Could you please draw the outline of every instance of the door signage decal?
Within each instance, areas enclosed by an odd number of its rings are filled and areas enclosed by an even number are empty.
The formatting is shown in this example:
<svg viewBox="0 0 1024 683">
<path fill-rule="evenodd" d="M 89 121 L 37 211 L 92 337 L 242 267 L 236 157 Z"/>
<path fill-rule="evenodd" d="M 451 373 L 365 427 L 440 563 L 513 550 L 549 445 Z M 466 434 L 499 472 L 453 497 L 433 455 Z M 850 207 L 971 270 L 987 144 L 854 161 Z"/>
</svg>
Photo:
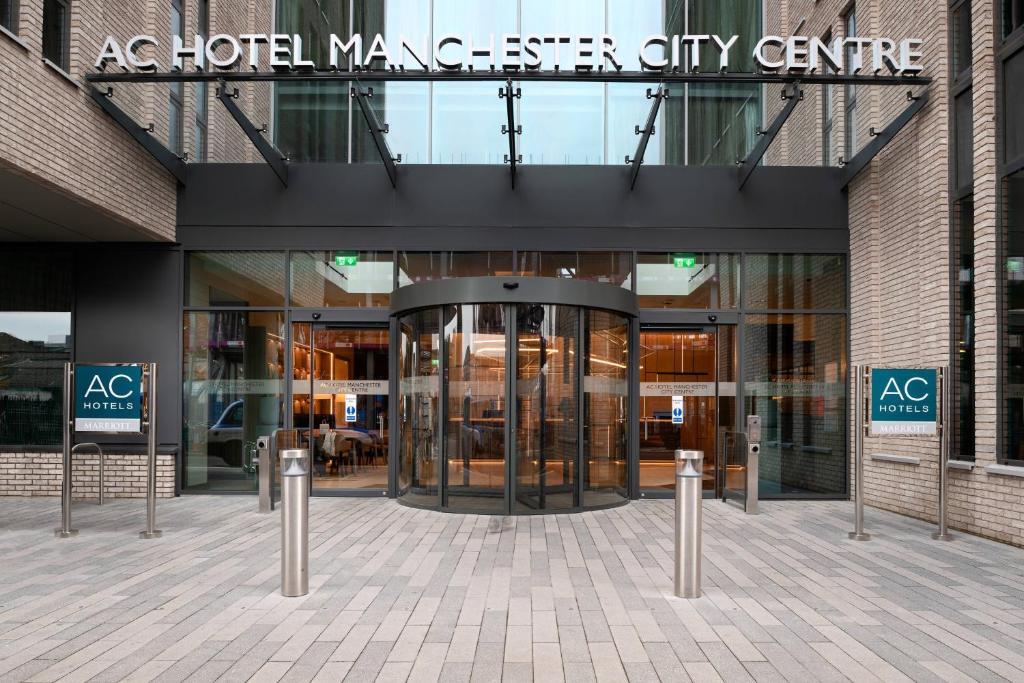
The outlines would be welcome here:
<svg viewBox="0 0 1024 683">
<path fill-rule="evenodd" d="M 673 424 L 684 424 L 684 397 L 680 395 L 676 395 L 672 397 L 672 406 L 671 415 Z"/>
<path fill-rule="evenodd" d="M 675 396 L 689 396 L 712 397 L 716 396 L 716 382 L 641 382 L 640 391 L 640 396 L 658 396 L 662 397 Z"/>
<path fill-rule="evenodd" d="M 348 423 L 352 423 L 357 421 L 357 394 L 345 394 L 345 421 Z"/>
</svg>

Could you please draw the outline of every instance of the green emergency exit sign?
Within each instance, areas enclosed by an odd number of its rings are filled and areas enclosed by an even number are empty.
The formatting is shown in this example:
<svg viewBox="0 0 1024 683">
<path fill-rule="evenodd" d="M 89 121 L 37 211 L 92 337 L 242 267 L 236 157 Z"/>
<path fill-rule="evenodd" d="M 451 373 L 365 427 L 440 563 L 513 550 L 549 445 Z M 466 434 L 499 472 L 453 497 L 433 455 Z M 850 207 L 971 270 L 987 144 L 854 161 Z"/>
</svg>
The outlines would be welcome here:
<svg viewBox="0 0 1024 683">
<path fill-rule="evenodd" d="M 335 265 L 340 267 L 343 266 L 356 266 L 358 263 L 358 254 L 350 252 L 335 252 Z"/>
<path fill-rule="evenodd" d="M 680 254 L 673 256 L 673 264 L 675 268 L 694 268 L 696 265 L 696 256 L 692 254 Z"/>
</svg>

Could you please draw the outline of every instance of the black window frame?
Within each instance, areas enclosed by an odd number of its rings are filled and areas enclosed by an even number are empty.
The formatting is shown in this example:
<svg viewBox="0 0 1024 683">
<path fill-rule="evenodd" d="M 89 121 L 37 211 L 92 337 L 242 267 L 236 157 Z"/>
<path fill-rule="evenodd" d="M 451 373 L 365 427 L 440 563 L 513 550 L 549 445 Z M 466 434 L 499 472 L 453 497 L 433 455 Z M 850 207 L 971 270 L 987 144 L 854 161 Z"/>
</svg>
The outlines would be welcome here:
<svg viewBox="0 0 1024 683">
<path fill-rule="evenodd" d="M 822 139 L 821 143 L 822 153 L 822 165 L 827 167 L 833 163 L 832 157 L 834 152 L 833 136 L 834 132 L 834 114 L 835 98 L 834 85 L 825 83 L 821 86 L 822 124 Z M 829 29 L 821 39 L 823 43 L 828 44 L 832 43 L 832 33 Z M 834 72 L 829 65 L 825 64 L 823 73 L 830 74 Z"/>
<path fill-rule="evenodd" d="M 1002 0 L 1000 4 L 1000 35 L 1003 40 L 1007 40 L 1016 33 L 1024 30 L 1024 0 Z"/>
<path fill-rule="evenodd" d="M 0 0 L 0 26 L 9 33 L 16 36 L 18 32 L 20 4 L 19 0 Z"/>
<path fill-rule="evenodd" d="M 857 140 L 856 122 L 857 116 L 857 85 L 848 82 L 844 87 L 844 154 L 846 162 L 852 159 L 856 152 Z M 852 3 L 844 10 L 841 16 L 843 24 L 843 30 L 844 38 L 856 37 L 857 31 L 856 4 Z M 844 47 L 844 65 L 849 65 L 853 49 L 852 47 Z"/>
<path fill-rule="evenodd" d="M 64 72 L 70 72 L 70 48 L 71 0 L 43 0 L 42 33 L 42 51 L 44 59 Z M 51 23 L 58 18 L 60 22 L 55 30 L 51 30 Z M 55 39 L 59 41 L 57 45 L 51 45 L 50 41 Z M 55 9 L 59 11 L 54 14 Z"/>
<path fill-rule="evenodd" d="M 167 138 L 168 148 L 177 155 L 182 156 L 184 152 L 184 120 L 185 116 L 184 101 L 184 84 L 179 81 L 168 83 L 168 133 Z M 180 37 L 184 35 L 184 8 L 182 0 L 171 0 L 170 9 L 170 36 L 176 35 Z M 177 13 L 179 26 L 175 26 L 175 13 Z"/>
<path fill-rule="evenodd" d="M 194 84 L 194 96 L 195 100 L 192 148 L 194 160 L 198 162 L 206 162 L 208 158 L 209 87 L 207 82 Z M 209 38 L 210 7 L 210 0 L 196 0 L 197 22 L 197 32 L 205 40 Z"/>
</svg>

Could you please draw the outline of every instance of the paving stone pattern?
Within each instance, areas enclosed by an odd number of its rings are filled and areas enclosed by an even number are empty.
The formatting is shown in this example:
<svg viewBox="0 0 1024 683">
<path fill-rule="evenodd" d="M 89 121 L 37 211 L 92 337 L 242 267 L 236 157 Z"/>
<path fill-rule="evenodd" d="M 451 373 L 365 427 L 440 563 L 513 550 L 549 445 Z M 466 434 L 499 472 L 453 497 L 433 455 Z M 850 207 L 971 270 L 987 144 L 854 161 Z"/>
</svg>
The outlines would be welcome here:
<svg viewBox="0 0 1024 683">
<path fill-rule="evenodd" d="M 672 502 L 643 500 L 617 509 L 573 515 L 518 517 L 451 515 L 411 509 L 388 500 L 316 498 L 311 501 L 311 592 L 304 599 L 279 596 L 279 515 L 258 515 L 251 497 L 192 496 L 159 503 L 160 540 L 140 540 L 145 511 L 140 500 L 74 506 L 78 538 L 53 538 L 60 507 L 51 499 L 0 499 L 0 681 L 340 681 L 705 681 L 898 681 L 1024 681 L 1024 550 L 962 534 L 949 544 L 930 540 L 930 525 L 886 512 L 867 510 L 870 543 L 847 541 L 852 509 L 848 502 L 762 502 L 763 514 L 753 517 L 719 501 L 705 501 L 705 596 L 692 602 L 672 597 Z"/>
</svg>

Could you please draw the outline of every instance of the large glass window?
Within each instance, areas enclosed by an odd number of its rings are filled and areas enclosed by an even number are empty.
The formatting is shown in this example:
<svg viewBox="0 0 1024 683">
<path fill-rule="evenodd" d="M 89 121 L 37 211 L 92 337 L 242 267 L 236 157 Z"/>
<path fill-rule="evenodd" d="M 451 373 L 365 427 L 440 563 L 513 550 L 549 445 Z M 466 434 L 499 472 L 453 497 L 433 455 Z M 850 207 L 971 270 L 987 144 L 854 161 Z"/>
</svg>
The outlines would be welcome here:
<svg viewBox="0 0 1024 683">
<path fill-rule="evenodd" d="M 954 426 L 954 443 L 951 457 L 970 460 L 974 458 L 975 448 L 975 414 L 974 369 L 975 363 L 974 312 L 974 212 L 973 199 L 969 197 L 958 202 L 954 207 L 955 243 L 958 256 L 956 273 L 958 296 L 955 302 L 956 342 L 954 357 L 954 380 L 958 388 L 956 395 L 957 421 Z"/>
<path fill-rule="evenodd" d="M 275 312 L 226 311 L 186 313 L 184 317 L 183 357 L 184 433 L 185 465 L 183 487 L 194 490 L 223 491 L 254 491 L 256 484 L 256 438 L 283 426 L 284 372 L 285 362 L 283 313 Z"/>
<path fill-rule="evenodd" d="M 64 363 L 71 360 L 71 313 L 73 301 L 73 265 L 69 255 L 60 251 L 40 253 L 9 249 L 0 252 L 0 446 L 56 446 L 62 442 L 63 378 Z"/>
<path fill-rule="evenodd" d="M 658 252 L 654 253 L 639 253 L 637 257 L 637 288 L 638 302 L 641 308 L 685 308 L 710 310 L 735 308 L 739 304 L 740 260 L 739 255 L 689 252 Z"/>
<path fill-rule="evenodd" d="M 285 255 L 279 252 L 235 251 L 218 252 L 192 252 L 188 254 L 186 265 L 186 305 L 195 307 L 218 306 L 280 306 L 284 304 L 285 278 Z"/>
<path fill-rule="evenodd" d="M 403 316 L 399 321 L 399 481 L 399 495 L 406 501 L 423 506 L 439 506 L 439 468 L 441 444 L 439 417 L 440 382 L 438 377 L 441 343 L 438 310 L 432 309 Z"/>
<path fill-rule="evenodd" d="M 184 103 L 183 99 L 184 86 L 183 82 L 170 82 L 168 86 L 168 148 L 173 152 L 179 155 L 184 153 Z M 170 35 L 183 37 L 183 9 L 180 0 L 172 0 L 170 11 Z"/>
<path fill-rule="evenodd" d="M 845 104 L 844 116 L 845 138 L 845 157 L 847 161 L 851 160 L 858 149 L 857 134 L 857 86 L 851 83 L 844 86 Z M 857 37 L 857 27 L 856 8 L 852 4 L 844 18 L 845 38 Z M 852 64 L 854 50 L 852 46 L 845 47 L 844 64 Z"/>
<path fill-rule="evenodd" d="M 466 68 L 490 69 L 488 57 L 465 57 L 470 47 L 492 49 L 499 58 L 503 34 L 554 36 L 612 34 L 618 39 L 617 57 L 625 70 L 639 71 L 638 52 L 644 37 L 654 34 L 711 34 L 741 36 L 730 52 L 729 71 L 754 71 L 752 49 L 761 31 L 761 5 L 755 0 L 651 0 L 602 2 L 523 0 L 440 0 L 430 3 L 408 0 L 282 0 L 277 3 L 277 32 L 302 35 L 304 51 L 319 63 L 328 64 L 328 36 L 333 33 L 346 42 L 354 32 L 362 35 L 364 55 L 377 32 L 384 36 L 395 60 L 404 59 L 408 69 L 422 68 L 411 56 L 399 53 L 404 36 L 429 60 L 435 42 L 448 33 L 461 36 L 465 44 L 448 46 L 446 55 L 462 54 Z M 497 97 L 497 84 L 468 82 L 386 83 L 360 80 L 361 87 L 374 89 L 370 102 L 381 121 L 389 125 L 388 141 L 392 151 L 411 163 L 502 164 L 509 150 L 500 129 L 506 122 L 505 101 Z M 637 149 L 633 126 L 644 123 L 651 104 L 644 92 L 656 83 L 532 83 L 522 88 L 522 97 L 515 100 L 517 124 L 523 125 L 518 147 L 526 164 L 617 164 Z M 762 115 L 760 85 L 677 86 L 665 106 L 644 160 L 649 163 L 732 165 L 749 152 Z M 298 83 L 277 85 L 275 134 L 279 148 L 294 161 L 339 162 L 377 161 L 377 152 L 366 132 L 364 118 L 348 96 L 349 83 Z M 554 69 L 556 48 L 561 70 L 573 69 L 575 45 L 547 40 L 540 48 L 546 70 Z M 718 71 L 718 49 L 706 44 L 700 52 L 700 71 Z"/>
<path fill-rule="evenodd" d="M 386 489 L 388 485 L 388 405 L 389 383 L 388 329 L 384 328 L 348 328 L 297 323 L 293 325 L 292 351 L 293 355 L 292 423 L 304 442 L 310 445 L 313 465 L 313 487 L 319 489 Z"/>
<path fill-rule="evenodd" d="M 42 50 L 44 58 L 64 71 L 68 71 L 70 67 L 70 9 L 68 0 L 44 0 L 43 5 Z"/>
<path fill-rule="evenodd" d="M 579 309 L 568 306 L 520 304 L 517 310 L 515 464 L 515 490 L 514 511 L 556 510 L 576 507 L 575 488 L 579 433 L 576 352 L 579 329 Z"/>
<path fill-rule="evenodd" d="M 628 252 L 518 252 L 516 274 L 534 276 L 585 280 L 619 285 L 627 289 L 631 288 L 632 254 Z"/>
<path fill-rule="evenodd" d="M 591 310 L 585 313 L 583 398 L 584 402 L 584 442 L 582 488 L 582 505 L 590 507 L 613 503 L 626 499 L 629 405 L 628 407 L 629 325 L 625 317 L 607 311 Z"/>
<path fill-rule="evenodd" d="M 291 305 L 299 307 L 388 307 L 394 280 L 394 264 L 392 252 L 326 251 L 310 252 L 291 252 Z"/>
<path fill-rule="evenodd" d="M 0 26 L 13 34 L 17 34 L 18 16 L 18 4 L 17 0 L 0 0 Z"/>
<path fill-rule="evenodd" d="M 447 471 L 447 508 L 498 513 L 505 509 L 506 350 L 506 333 L 505 306 L 500 303 L 452 306 L 444 308 L 446 357 L 444 379 L 447 398 L 445 457 Z"/>
<path fill-rule="evenodd" d="M 847 282 L 844 256 L 832 254 L 752 254 L 746 256 L 746 267 L 745 308 L 754 310 L 777 309 L 842 309 L 846 307 Z"/>
<path fill-rule="evenodd" d="M 845 440 L 847 355 L 846 315 L 775 314 L 746 316 L 743 343 L 745 414 L 761 415 L 763 440 L 760 458 L 760 491 L 762 496 L 812 495 L 845 496 L 848 465 Z"/>
<path fill-rule="evenodd" d="M 505 276 L 514 274 L 512 251 L 503 252 L 398 252 L 398 286 L 404 286 L 418 282 L 463 277 L 490 276 Z"/>
<path fill-rule="evenodd" d="M 1004 182 L 1004 305 L 1001 340 L 1002 348 L 1002 388 L 1004 436 L 1002 459 L 1017 464 L 1024 464 L 1024 171 L 1008 176 Z"/>
</svg>

